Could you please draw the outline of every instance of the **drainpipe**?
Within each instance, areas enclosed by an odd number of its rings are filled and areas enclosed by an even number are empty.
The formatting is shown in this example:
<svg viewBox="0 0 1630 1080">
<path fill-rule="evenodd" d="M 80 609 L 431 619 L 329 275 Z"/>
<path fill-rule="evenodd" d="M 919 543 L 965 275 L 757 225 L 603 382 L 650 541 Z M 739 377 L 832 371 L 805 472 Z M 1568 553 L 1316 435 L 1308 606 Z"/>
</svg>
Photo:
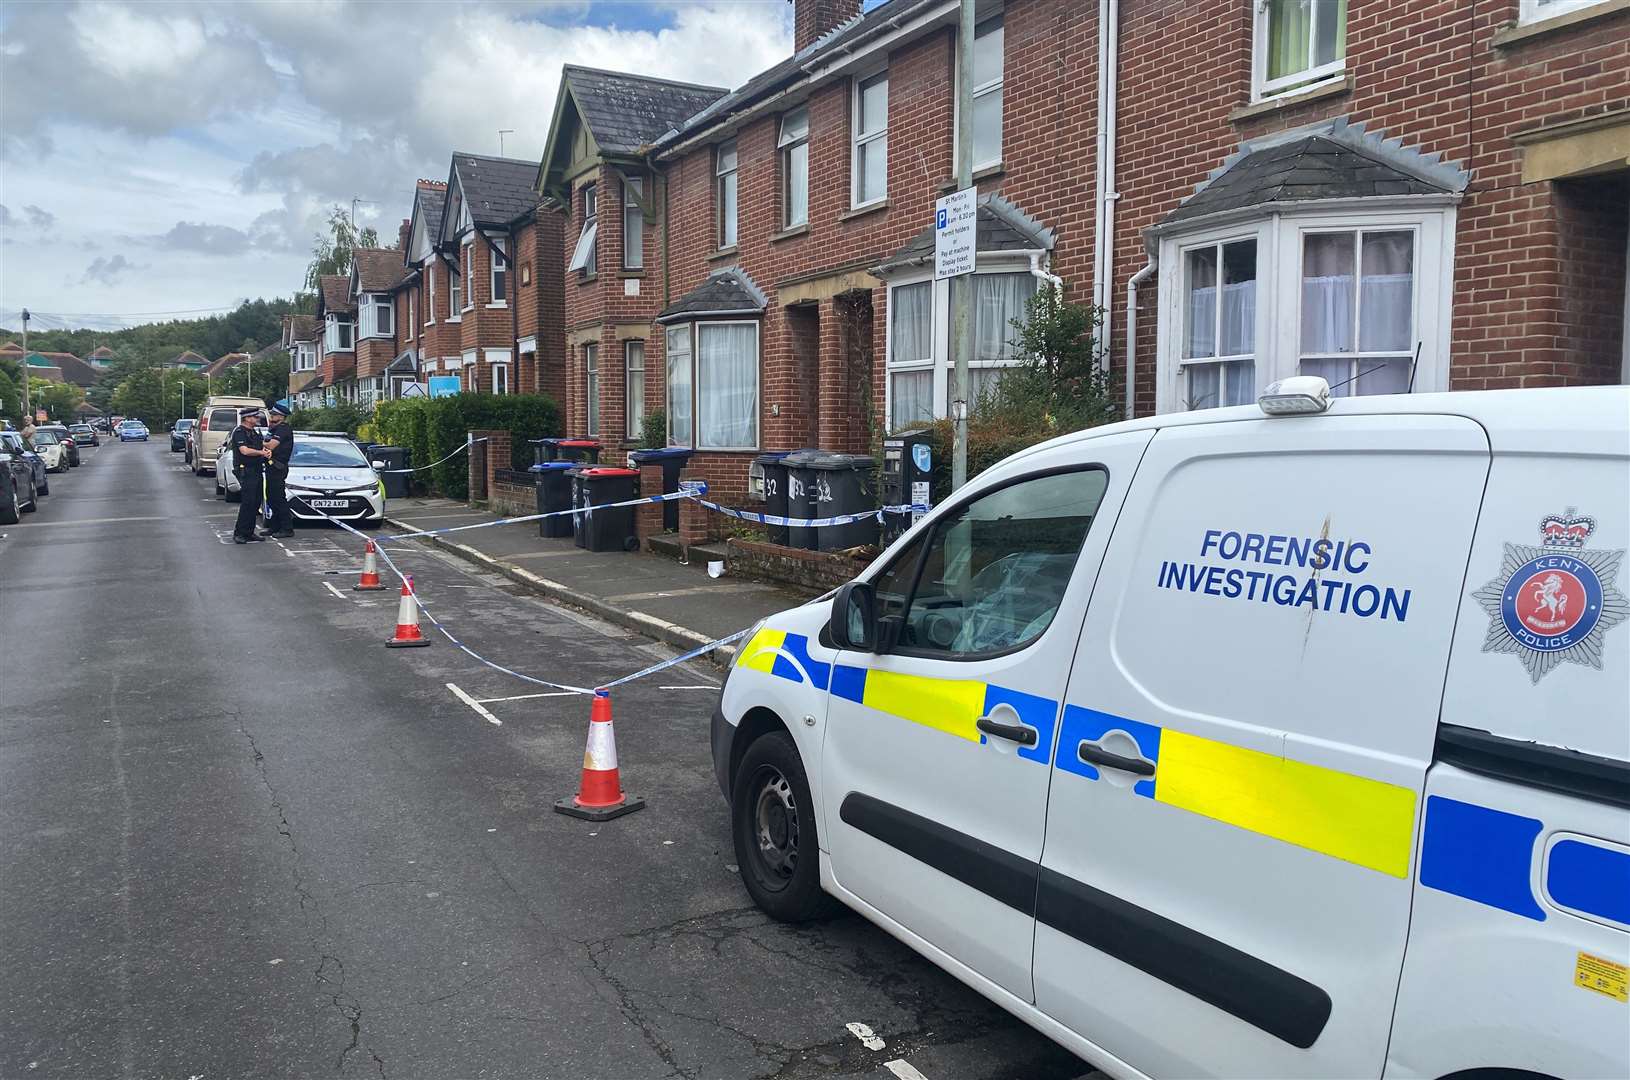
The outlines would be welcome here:
<svg viewBox="0 0 1630 1080">
<path fill-rule="evenodd" d="M 1048 253 L 1043 251 L 1038 250 L 1029 252 L 1030 268 L 1031 275 L 1052 285 L 1061 297 L 1064 282 L 1043 265 Z"/>
<path fill-rule="evenodd" d="M 1110 353 L 1110 332 L 1112 324 L 1114 203 L 1121 196 L 1115 189 L 1119 31 L 1119 0 L 1100 0 L 1099 8 L 1097 104 L 1098 110 L 1095 199 L 1094 306 L 1101 312 L 1100 354 L 1108 365 Z"/>
<path fill-rule="evenodd" d="M 1134 408 L 1134 385 L 1136 365 L 1136 316 L 1137 294 L 1139 285 L 1158 270 L 1158 256 L 1151 251 L 1146 265 L 1136 272 L 1127 282 L 1126 318 L 1127 352 L 1126 366 L 1124 419 L 1132 419 Z"/>
</svg>

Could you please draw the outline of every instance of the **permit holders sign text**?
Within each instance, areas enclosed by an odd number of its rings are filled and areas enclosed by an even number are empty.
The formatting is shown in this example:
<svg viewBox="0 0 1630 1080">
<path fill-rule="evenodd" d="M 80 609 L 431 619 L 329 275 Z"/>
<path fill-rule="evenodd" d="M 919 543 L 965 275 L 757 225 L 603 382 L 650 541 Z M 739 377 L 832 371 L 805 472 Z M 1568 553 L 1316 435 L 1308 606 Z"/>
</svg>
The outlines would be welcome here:
<svg viewBox="0 0 1630 1080">
<path fill-rule="evenodd" d="M 1157 587 L 1233 600 L 1296 608 L 1308 608 L 1329 613 L 1403 623 L 1407 617 L 1412 589 L 1365 580 L 1374 552 L 1371 544 L 1361 540 L 1304 537 L 1208 529 L 1200 539 L 1197 561 L 1162 560 L 1157 577 Z"/>
</svg>

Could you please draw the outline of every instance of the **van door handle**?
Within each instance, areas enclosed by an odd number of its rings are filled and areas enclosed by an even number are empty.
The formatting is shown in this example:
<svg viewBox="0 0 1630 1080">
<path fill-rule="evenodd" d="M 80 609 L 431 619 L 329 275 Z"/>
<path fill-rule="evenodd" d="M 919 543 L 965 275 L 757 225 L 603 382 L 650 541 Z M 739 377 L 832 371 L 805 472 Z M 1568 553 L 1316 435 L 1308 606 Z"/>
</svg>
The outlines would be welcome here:
<svg viewBox="0 0 1630 1080">
<path fill-rule="evenodd" d="M 1022 724 L 1000 722 L 988 716 L 981 716 L 976 721 L 976 728 L 986 735 L 1014 742 L 1024 746 L 1035 746 L 1038 741 L 1037 731 Z"/>
<path fill-rule="evenodd" d="M 1085 762 L 1142 776 L 1153 776 L 1155 772 L 1155 764 L 1142 759 L 1129 757 L 1110 752 L 1089 741 L 1082 741 L 1078 748 L 1079 757 Z"/>
</svg>

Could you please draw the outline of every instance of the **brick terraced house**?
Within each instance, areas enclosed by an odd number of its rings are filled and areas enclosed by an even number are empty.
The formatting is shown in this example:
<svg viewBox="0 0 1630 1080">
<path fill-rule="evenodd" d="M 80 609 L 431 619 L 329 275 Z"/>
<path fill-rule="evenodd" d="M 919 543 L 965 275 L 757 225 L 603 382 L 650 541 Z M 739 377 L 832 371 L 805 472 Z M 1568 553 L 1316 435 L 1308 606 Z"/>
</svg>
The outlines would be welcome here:
<svg viewBox="0 0 1630 1080">
<path fill-rule="evenodd" d="M 288 399 L 294 407 L 303 409 L 314 408 L 322 403 L 321 375 L 318 359 L 320 333 L 319 322 L 314 316 L 292 314 L 283 316 L 280 344 L 289 357 Z"/>
<path fill-rule="evenodd" d="M 355 344 L 355 402 L 369 409 L 388 396 L 389 381 L 393 373 L 406 367 L 411 375 L 411 357 L 403 357 L 397 345 L 405 340 L 408 332 L 403 320 L 405 314 L 398 311 L 401 296 L 411 297 L 412 270 L 404 263 L 404 252 L 397 248 L 359 248 L 353 252 L 352 267 L 348 285 L 349 298 L 357 313 Z"/>
<path fill-rule="evenodd" d="M 331 405 L 341 401 L 354 402 L 356 382 L 356 304 L 351 300 L 350 279 L 348 275 L 323 275 L 318 281 L 316 318 L 321 334 L 318 351 L 319 383 L 324 404 Z"/>
<path fill-rule="evenodd" d="M 1039 283 L 1060 280 L 1069 299 L 1099 307 L 1105 362 L 1132 375 L 1130 405 L 1137 414 L 1251 401 L 1269 381 L 1298 371 L 1322 374 L 1343 394 L 1617 381 L 1626 377 L 1626 274 L 1630 163 L 1630 4 L 1623 0 L 1120 0 L 1010 0 L 980 4 L 973 50 L 973 157 L 981 196 L 974 295 L 976 390 L 1014 359 L 1011 324 Z M 795 0 L 795 55 L 727 93 L 679 86 L 658 97 L 647 78 L 566 68 L 538 187 L 571 207 L 564 244 L 570 428 L 627 444 L 640 408 L 666 406 L 670 441 L 696 447 L 693 467 L 729 497 L 744 495 L 747 462 L 758 449 L 871 449 L 879 432 L 945 414 L 950 393 L 948 286 L 932 281 L 932 201 L 954 185 L 954 0 L 890 0 L 861 15 L 859 0 Z M 686 92 L 703 104 L 673 120 Z"/>
</svg>

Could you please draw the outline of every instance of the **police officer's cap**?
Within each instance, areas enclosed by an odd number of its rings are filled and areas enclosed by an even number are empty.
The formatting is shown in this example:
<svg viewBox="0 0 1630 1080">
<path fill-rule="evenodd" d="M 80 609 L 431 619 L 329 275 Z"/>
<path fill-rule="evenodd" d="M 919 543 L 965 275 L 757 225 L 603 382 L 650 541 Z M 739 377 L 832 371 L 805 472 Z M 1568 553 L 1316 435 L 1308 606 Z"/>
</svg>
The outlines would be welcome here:
<svg viewBox="0 0 1630 1080">
<path fill-rule="evenodd" d="M 285 417 L 291 414 L 290 407 L 286 400 L 280 400 L 273 403 L 269 408 L 270 413 Z"/>
<path fill-rule="evenodd" d="M 239 414 L 240 419 L 258 415 L 261 410 L 257 407 L 244 407 L 239 410 Z"/>
</svg>

